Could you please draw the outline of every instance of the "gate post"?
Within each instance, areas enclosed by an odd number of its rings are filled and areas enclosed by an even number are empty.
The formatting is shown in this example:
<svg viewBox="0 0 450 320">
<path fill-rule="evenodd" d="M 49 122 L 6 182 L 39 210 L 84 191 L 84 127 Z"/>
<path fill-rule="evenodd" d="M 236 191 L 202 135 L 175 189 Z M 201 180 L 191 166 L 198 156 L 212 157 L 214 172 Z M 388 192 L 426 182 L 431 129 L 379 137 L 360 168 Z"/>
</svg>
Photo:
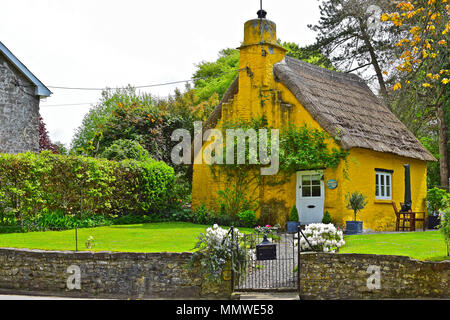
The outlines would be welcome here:
<svg viewBox="0 0 450 320">
<path fill-rule="evenodd" d="M 234 246 L 234 228 L 235 227 L 231 226 L 231 241 L 232 245 L 231 262 L 230 266 L 231 270 L 231 293 L 235 292 L 234 291 L 234 280 L 235 276 L 234 272 L 234 250 L 236 249 Z"/>
<path fill-rule="evenodd" d="M 301 250 L 300 241 L 300 234 L 301 228 L 299 224 L 297 227 L 297 241 L 298 261 L 297 272 L 298 284 L 298 288 L 299 298 L 300 296 L 300 280 L 301 282 L 300 265 Z"/>
</svg>

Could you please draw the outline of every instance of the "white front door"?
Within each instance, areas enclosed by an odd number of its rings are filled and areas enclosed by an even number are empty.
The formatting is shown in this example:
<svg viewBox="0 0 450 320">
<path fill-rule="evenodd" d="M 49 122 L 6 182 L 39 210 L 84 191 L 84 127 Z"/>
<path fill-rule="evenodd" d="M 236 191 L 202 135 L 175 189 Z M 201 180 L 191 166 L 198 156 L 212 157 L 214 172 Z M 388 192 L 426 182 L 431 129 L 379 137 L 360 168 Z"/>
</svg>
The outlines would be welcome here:
<svg viewBox="0 0 450 320">
<path fill-rule="evenodd" d="M 299 212 L 299 219 L 302 224 L 321 223 L 323 218 L 325 197 L 324 190 L 323 171 L 301 171 L 297 173 L 297 180 L 296 203 L 297 209 Z"/>
</svg>

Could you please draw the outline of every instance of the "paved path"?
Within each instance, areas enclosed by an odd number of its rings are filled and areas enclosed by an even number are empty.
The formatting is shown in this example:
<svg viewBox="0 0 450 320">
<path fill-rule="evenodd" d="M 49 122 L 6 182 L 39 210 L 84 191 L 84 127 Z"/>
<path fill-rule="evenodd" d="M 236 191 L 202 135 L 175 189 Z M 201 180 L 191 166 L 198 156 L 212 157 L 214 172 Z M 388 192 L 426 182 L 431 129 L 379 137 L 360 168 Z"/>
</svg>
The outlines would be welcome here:
<svg viewBox="0 0 450 320">
<path fill-rule="evenodd" d="M 299 296 L 298 293 L 294 292 L 271 292 L 269 293 L 241 293 L 240 295 L 240 299 L 238 300 L 299 300 Z"/>
<path fill-rule="evenodd" d="M 297 247 L 294 247 L 294 237 L 297 234 L 276 234 L 280 237 L 280 241 L 276 242 L 277 260 L 257 261 L 255 254 L 250 254 L 250 258 L 247 263 L 245 272 L 246 276 L 244 280 L 240 282 L 239 287 L 235 289 L 244 291 L 247 289 L 264 289 L 297 288 L 297 272 L 294 270 L 297 265 Z M 258 239 L 254 242 L 259 243 L 262 239 Z"/>
</svg>

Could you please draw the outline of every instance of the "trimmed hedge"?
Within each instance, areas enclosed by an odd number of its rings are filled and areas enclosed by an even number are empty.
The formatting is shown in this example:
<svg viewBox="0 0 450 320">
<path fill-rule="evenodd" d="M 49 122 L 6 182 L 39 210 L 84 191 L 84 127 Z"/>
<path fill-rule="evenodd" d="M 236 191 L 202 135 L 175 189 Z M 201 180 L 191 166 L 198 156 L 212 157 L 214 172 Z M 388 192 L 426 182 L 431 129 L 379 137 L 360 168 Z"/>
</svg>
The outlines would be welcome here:
<svg viewBox="0 0 450 320">
<path fill-rule="evenodd" d="M 167 209 L 172 202 L 175 179 L 174 170 L 164 163 L 153 160 L 144 161 L 126 160 L 119 162 L 102 159 L 74 156 L 55 155 L 49 152 L 44 152 L 39 154 L 25 153 L 15 155 L 7 154 L 0 154 L 0 225 L 4 217 L 14 215 L 15 219 L 22 221 L 27 218 L 31 218 L 38 214 L 59 211 L 72 215 L 94 214 L 122 216 L 131 213 L 140 215 L 158 213 Z"/>
</svg>

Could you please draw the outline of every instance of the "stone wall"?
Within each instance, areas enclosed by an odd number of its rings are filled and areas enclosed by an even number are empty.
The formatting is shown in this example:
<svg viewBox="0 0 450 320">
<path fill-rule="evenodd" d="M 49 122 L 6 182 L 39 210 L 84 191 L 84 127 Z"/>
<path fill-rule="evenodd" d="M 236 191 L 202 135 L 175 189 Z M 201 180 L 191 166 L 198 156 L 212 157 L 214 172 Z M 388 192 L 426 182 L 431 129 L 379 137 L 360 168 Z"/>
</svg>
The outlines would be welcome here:
<svg viewBox="0 0 450 320">
<path fill-rule="evenodd" d="M 192 253 L 133 253 L 50 251 L 0 248 L 0 292 L 23 294 L 56 295 L 78 297 L 140 299 L 152 298 L 191 299 L 207 298 L 212 299 L 229 299 L 231 295 L 230 281 L 224 281 L 219 285 L 207 283 L 201 276 L 198 267 L 190 268 L 189 263 Z M 300 299 L 394 299 L 417 298 L 450 298 L 450 261 L 434 262 L 413 260 L 407 257 L 358 254 L 303 253 L 300 260 L 301 266 Z M 77 287 L 76 272 L 77 267 L 80 275 L 79 287 Z"/>
<path fill-rule="evenodd" d="M 436 262 L 414 260 L 408 257 L 359 254 L 302 253 L 300 261 L 301 278 L 300 285 L 300 299 L 390 299 L 421 298 L 450 298 L 450 261 Z"/>
<path fill-rule="evenodd" d="M 35 94 L 35 86 L 20 72 L 0 53 L 0 153 L 19 153 L 27 151 L 39 152 L 39 127 L 38 123 L 39 117 L 39 98 Z"/>
<path fill-rule="evenodd" d="M 229 298 L 231 293 L 230 281 L 225 281 L 220 285 L 214 285 L 206 282 L 200 275 L 198 268 L 190 269 L 188 263 L 192 255 L 191 253 L 133 253 L 91 252 L 49 251 L 18 249 L 0 249 L 0 291 L 14 293 L 32 293 L 81 297 L 104 297 L 140 299 L 151 298 L 193 299 L 204 298 Z M 76 288 L 76 280 L 74 271 L 78 266 L 80 273 L 80 288 Z"/>
</svg>

